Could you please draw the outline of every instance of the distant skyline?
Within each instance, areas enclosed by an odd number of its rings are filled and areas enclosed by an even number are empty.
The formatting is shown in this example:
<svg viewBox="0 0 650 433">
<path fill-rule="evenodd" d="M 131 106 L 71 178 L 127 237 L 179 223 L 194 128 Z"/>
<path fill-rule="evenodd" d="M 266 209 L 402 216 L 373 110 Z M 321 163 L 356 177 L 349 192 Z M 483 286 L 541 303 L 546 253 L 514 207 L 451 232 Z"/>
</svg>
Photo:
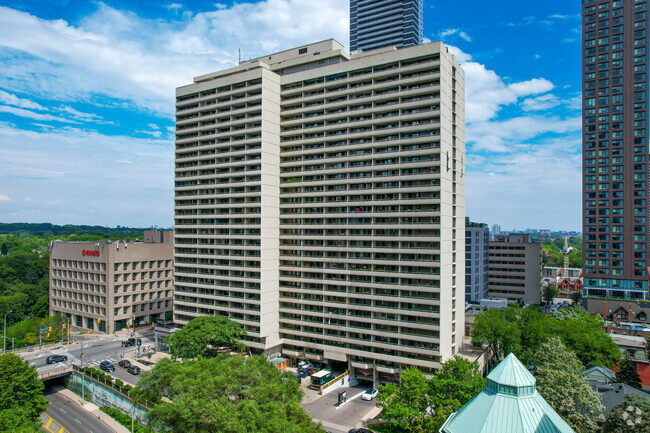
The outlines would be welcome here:
<svg viewBox="0 0 650 433">
<path fill-rule="evenodd" d="M 173 226 L 174 88 L 193 82 L 192 77 L 237 65 L 239 48 L 246 59 L 333 37 L 349 48 L 349 1 L 270 0 L 257 2 L 150 2 L 55 0 L 31 3 L 0 1 L 0 191 L 0 222 L 40 222 L 139 227 Z M 466 73 L 467 167 L 467 214 L 471 220 L 516 230 L 532 227 L 579 231 L 581 226 L 580 11 L 580 2 L 523 2 L 505 0 L 495 4 L 476 0 L 461 2 L 425 2 L 424 35 L 428 40 L 443 40 L 458 57 Z"/>
</svg>

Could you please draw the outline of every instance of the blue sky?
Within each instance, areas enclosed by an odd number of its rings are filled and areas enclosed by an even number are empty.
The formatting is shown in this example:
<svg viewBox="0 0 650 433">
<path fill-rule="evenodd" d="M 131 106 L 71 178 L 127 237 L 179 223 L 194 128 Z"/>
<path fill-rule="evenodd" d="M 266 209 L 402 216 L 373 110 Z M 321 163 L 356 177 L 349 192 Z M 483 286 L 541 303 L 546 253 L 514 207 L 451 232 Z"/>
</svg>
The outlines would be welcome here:
<svg viewBox="0 0 650 433">
<path fill-rule="evenodd" d="M 173 225 L 174 88 L 191 83 L 192 77 L 235 65 L 240 48 L 243 58 L 255 57 L 332 37 L 349 46 L 348 0 L 271 0 L 255 2 L 159 2 L 50 0 L 0 3 L 0 221 L 167 227 Z M 467 148 L 467 214 L 474 221 L 500 224 L 504 229 L 543 228 L 577 230 L 581 229 L 580 128 L 580 2 L 502 0 L 495 2 L 472 0 L 449 2 L 425 0 L 424 37 L 445 42 L 461 61 L 466 74 Z"/>
</svg>

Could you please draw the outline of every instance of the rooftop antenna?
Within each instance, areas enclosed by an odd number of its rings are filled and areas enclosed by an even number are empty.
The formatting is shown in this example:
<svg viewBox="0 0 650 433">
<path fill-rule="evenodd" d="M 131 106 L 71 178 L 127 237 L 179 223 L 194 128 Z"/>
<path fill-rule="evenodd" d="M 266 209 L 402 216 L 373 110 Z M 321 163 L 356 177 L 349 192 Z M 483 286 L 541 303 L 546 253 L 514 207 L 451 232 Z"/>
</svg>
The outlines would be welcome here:
<svg viewBox="0 0 650 433">
<path fill-rule="evenodd" d="M 239 63 L 241 63 L 241 50 L 239 47 L 238 49 Z"/>
</svg>

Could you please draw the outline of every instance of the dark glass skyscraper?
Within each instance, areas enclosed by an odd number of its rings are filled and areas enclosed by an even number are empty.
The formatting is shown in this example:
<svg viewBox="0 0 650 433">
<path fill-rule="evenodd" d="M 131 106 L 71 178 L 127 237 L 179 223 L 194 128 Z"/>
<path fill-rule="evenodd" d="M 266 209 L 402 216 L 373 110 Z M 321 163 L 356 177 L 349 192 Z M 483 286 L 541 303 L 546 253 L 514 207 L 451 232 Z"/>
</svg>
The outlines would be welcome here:
<svg viewBox="0 0 650 433">
<path fill-rule="evenodd" d="M 365 51 L 388 46 L 396 46 L 401 47 L 421 44 L 423 37 L 423 0 L 350 0 L 350 48 L 351 52 L 359 50 Z"/>
<path fill-rule="evenodd" d="M 648 300 L 648 226 L 648 137 L 647 130 L 648 76 L 647 65 L 648 11 L 647 0 L 583 0 L 583 243 L 584 295 Z"/>
</svg>

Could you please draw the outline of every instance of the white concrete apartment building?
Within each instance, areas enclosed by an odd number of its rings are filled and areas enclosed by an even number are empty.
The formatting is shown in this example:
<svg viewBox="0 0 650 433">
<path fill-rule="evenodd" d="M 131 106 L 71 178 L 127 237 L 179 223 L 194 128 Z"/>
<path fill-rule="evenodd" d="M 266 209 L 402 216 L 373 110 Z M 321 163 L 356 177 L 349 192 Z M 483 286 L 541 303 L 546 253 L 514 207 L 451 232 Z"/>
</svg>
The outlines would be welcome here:
<svg viewBox="0 0 650 433">
<path fill-rule="evenodd" d="M 429 373 L 459 350 L 464 330 L 465 232 L 464 123 L 464 72 L 440 41 L 396 50 L 393 46 L 350 56 L 338 42 L 329 40 L 246 61 L 231 69 L 196 77 L 193 84 L 177 88 L 175 198 L 175 322 L 182 325 L 198 315 L 223 314 L 242 324 L 248 333 L 244 341 L 254 349 L 301 359 L 305 358 L 343 365 L 360 379 L 392 381 L 404 366 L 416 365 Z"/>
<path fill-rule="evenodd" d="M 173 232 L 148 230 L 144 232 L 144 242 L 53 242 L 50 247 L 50 314 L 60 313 L 70 318 L 71 326 L 105 333 L 111 333 L 134 324 L 147 323 L 164 318 L 165 312 L 172 312 L 173 270 L 172 260 L 173 252 Z"/>
</svg>

